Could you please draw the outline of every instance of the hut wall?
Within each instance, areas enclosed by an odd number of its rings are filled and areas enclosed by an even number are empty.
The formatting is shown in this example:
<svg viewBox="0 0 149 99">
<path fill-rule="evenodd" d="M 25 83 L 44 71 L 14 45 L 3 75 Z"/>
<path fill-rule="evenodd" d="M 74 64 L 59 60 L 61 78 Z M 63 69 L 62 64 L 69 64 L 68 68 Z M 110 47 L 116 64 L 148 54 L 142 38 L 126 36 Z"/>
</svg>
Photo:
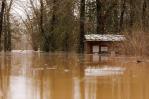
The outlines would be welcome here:
<svg viewBox="0 0 149 99">
<path fill-rule="evenodd" d="M 92 51 L 93 46 L 99 46 L 99 54 L 103 52 L 101 52 L 101 47 L 108 47 L 108 52 L 106 53 L 111 53 L 113 51 L 117 53 L 121 53 L 119 52 L 119 48 L 120 42 L 116 42 L 106 41 L 86 41 L 85 44 L 85 53 L 88 54 L 93 54 L 93 49 Z"/>
</svg>

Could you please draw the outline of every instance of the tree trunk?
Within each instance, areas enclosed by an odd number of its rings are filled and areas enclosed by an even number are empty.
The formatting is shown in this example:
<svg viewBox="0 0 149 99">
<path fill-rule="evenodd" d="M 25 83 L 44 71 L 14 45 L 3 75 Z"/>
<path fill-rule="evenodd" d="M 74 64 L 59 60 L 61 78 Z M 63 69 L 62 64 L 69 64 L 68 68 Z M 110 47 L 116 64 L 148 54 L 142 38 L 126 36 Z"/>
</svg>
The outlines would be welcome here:
<svg viewBox="0 0 149 99">
<path fill-rule="evenodd" d="M 9 5 L 6 1 L 5 7 L 6 6 L 5 10 L 6 8 L 4 17 L 5 23 L 4 21 L 5 25 L 5 29 L 6 28 L 4 32 L 4 51 L 6 52 L 7 51 L 11 51 L 11 31 L 10 18 L 10 11 L 12 6 L 13 0 L 11 0 Z"/>
<path fill-rule="evenodd" d="M 84 30 L 85 26 L 84 28 L 85 22 L 85 0 L 81 0 L 80 5 L 81 3 L 80 8 L 80 37 L 79 41 L 80 39 L 79 43 L 80 41 L 79 48 L 79 52 L 82 53 L 84 52 L 84 42 L 85 28 Z"/>
<path fill-rule="evenodd" d="M 133 0 L 130 0 L 129 4 L 130 2 L 130 15 L 129 28 L 129 32 L 131 33 L 133 28 L 135 15 L 134 16 L 134 12 L 135 8 L 134 10 L 134 4 Z"/>
<path fill-rule="evenodd" d="M 4 51 L 6 52 L 7 51 L 11 51 L 11 36 L 10 23 L 10 17 L 9 12 L 6 12 L 5 17 L 5 28 L 6 28 L 4 32 Z"/>
<path fill-rule="evenodd" d="M 3 20 L 4 14 L 5 4 L 6 0 L 3 0 L 2 2 L 0 15 L 0 52 L 2 50 L 1 45 L 1 41 L 3 28 Z"/>
<path fill-rule="evenodd" d="M 122 5 L 120 17 L 120 25 L 119 32 L 123 31 L 124 27 L 123 29 L 124 17 L 126 6 L 126 0 L 123 0 Z"/>
<path fill-rule="evenodd" d="M 4 32 L 3 35 L 4 36 L 3 39 L 4 37 L 3 47 L 5 53 L 7 49 L 6 50 L 7 46 L 7 19 L 6 12 L 5 12 L 3 20 L 3 28 L 4 26 L 3 31 Z"/>
<path fill-rule="evenodd" d="M 52 17 L 50 25 L 51 24 L 50 28 L 51 26 L 50 31 L 50 38 L 49 36 L 50 44 L 50 50 L 53 51 L 54 51 L 56 47 L 55 48 L 56 44 L 55 46 L 54 32 L 56 26 L 57 18 L 56 19 L 57 15 L 56 17 L 57 7 L 58 6 L 57 3 L 58 1 L 57 0 L 53 0 L 53 4 L 52 13 Z"/>
<path fill-rule="evenodd" d="M 40 31 L 43 35 L 44 34 L 43 23 L 43 0 L 40 0 Z"/>
<path fill-rule="evenodd" d="M 42 42 L 41 40 L 42 44 L 41 45 L 42 49 L 41 47 L 42 51 L 49 52 L 49 43 L 48 38 L 45 33 L 44 30 L 43 24 L 44 26 L 43 22 L 44 24 L 43 20 L 44 12 L 44 5 L 43 0 L 40 0 L 40 31 L 42 38 Z"/>
<path fill-rule="evenodd" d="M 96 11 L 97 15 L 96 18 L 97 16 L 97 25 L 96 30 L 97 34 L 103 34 L 104 32 L 104 27 L 102 15 L 102 13 L 101 9 L 102 11 L 101 6 L 101 1 L 100 0 L 96 0 L 96 7 L 97 13 Z"/>
<path fill-rule="evenodd" d="M 142 10 L 142 23 L 143 31 L 146 31 L 146 20 L 147 8 L 147 2 L 148 1 L 144 0 Z"/>
<path fill-rule="evenodd" d="M 8 36 L 7 39 L 8 37 L 7 42 L 8 45 L 7 46 L 7 51 L 11 51 L 11 30 L 10 17 L 10 11 L 12 4 L 13 0 L 11 0 L 10 3 L 9 7 L 8 5 L 7 18 L 7 27 L 8 31 L 7 29 L 8 34 L 7 34 Z"/>
<path fill-rule="evenodd" d="M 40 0 L 40 21 L 39 21 L 40 32 L 42 37 L 41 37 L 42 39 L 41 40 L 43 40 L 41 41 L 42 43 L 41 45 L 42 46 L 42 49 L 43 51 L 47 51 L 45 50 L 45 47 L 47 47 L 44 42 L 45 41 L 45 38 L 44 38 L 44 29 L 43 29 L 43 0 Z M 42 42 L 43 41 L 43 42 Z"/>
</svg>

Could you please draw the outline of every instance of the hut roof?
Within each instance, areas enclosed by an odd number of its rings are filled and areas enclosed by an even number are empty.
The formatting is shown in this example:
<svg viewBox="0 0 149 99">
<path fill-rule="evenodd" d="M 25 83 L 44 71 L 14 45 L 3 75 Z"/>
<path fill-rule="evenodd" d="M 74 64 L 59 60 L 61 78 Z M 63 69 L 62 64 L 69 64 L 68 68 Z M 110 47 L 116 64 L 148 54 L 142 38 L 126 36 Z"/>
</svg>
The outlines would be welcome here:
<svg viewBox="0 0 149 99">
<path fill-rule="evenodd" d="M 87 34 L 89 35 L 85 35 L 85 40 L 88 41 L 124 41 L 126 39 L 124 35 L 108 34 L 102 34 L 104 35 L 100 34 Z"/>
</svg>

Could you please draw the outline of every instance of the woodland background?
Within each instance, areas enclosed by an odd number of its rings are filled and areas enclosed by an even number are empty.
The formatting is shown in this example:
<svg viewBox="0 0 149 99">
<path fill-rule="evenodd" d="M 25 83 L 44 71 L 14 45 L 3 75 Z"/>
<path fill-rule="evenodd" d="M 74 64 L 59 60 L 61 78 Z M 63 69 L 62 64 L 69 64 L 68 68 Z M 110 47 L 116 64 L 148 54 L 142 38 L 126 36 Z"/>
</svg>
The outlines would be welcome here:
<svg viewBox="0 0 149 99">
<path fill-rule="evenodd" d="M 0 40 L 1 50 L 7 51 L 11 51 L 13 49 L 32 49 L 36 51 L 39 50 L 48 52 L 61 51 L 69 52 L 72 51 L 78 51 L 83 54 L 84 48 L 84 35 L 87 34 L 124 34 L 128 35 L 128 43 L 133 43 L 134 46 L 141 49 L 143 45 L 147 43 L 148 39 L 147 40 L 149 29 L 149 0 L 27 0 L 23 1 L 17 0 L 0 0 Z M 23 14 L 17 14 L 16 6 L 17 6 L 22 10 Z M 148 48 L 147 44 L 144 49 Z"/>
</svg>

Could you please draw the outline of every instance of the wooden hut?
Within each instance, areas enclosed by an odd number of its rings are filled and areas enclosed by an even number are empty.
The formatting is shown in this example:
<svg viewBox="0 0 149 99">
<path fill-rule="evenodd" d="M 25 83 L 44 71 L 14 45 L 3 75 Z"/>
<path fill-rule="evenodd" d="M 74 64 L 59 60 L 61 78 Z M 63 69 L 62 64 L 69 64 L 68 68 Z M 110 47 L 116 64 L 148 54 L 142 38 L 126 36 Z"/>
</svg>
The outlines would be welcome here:
<svg viewBox="0 0 149 99">
<path fill-rule="evenodd" d="M 109 53 L 109 54 L 114 53 L 120 53 L 120 46 L 125 39 L 125 36 L 124 35 L 108 34 L 100 35 L 102 34 L 87 34 L 89 35 L 85 35 L 85 43 L 84 41 L 85 45 L 85 53 L 90 54 L 94 54 L 94 53 L 98 54 Z"/>
</svg>

